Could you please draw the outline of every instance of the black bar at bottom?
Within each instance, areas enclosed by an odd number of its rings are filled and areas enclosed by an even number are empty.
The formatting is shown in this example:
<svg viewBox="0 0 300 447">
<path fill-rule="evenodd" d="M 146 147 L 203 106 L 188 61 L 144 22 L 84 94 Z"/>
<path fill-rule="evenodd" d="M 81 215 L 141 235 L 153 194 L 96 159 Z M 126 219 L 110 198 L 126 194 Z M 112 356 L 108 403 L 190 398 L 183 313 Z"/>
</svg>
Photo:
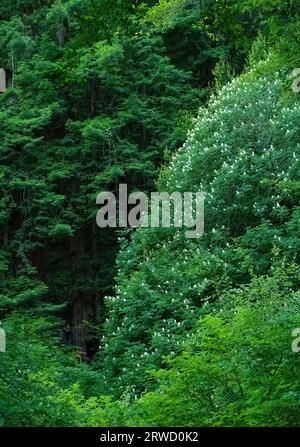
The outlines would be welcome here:
<svg viewBox="0 0 300 447">
<path fill-rule="evenodd" d="M 16 445 L 42 445 L 43 443 L 55 447 L 63 445 L 64 441 L 68 445 L 86 447 L 99 447 L 107 445 L 124 446 L 135 446 L 142 445 L 146 446 L 175 445 L 175 443 L 181 445 L 191 445 L 204 447 L 222 443 L 240 444 L 245 441 L 252 443 L 257 442 L 270 442 L 273 437 L 278 441 L 287 442 L 287 437 L 291 436 L 296 436 L 300 434 L 300 428 L 192 428 L 180 427 L 172 428 L 168 427 L 150 428 L 118 428 L 112 427 L 110 428 L 0 428 L 0 445 L 4 445 L 4 439 L 9 440 L 9 445 L 16 443 Z"/>
<path fill-rule="evenodd" d="M 57 444 L 62 445 L 66 442 L 66 445 L 90 447 L 99 447 L 107 445 L 124 446 L 135 446 L 142 445 L 146 446 L 175 445 L 191 445 L 205 447 L 205 446 L 220 445 L 224 443 L 240 444 L 245 441 L 253 443 L 256 442 L 270 442 L 273 437 L 278 441 L 286 442 L 288 436 L 297 436 L 300 432 L 300 428 L 192 428 L 180 427 L 172 428 L 168 427 L 152 428 L 118 428 L 113 427 L 109 428 L 0 428 L 0 445 L 4 445 L 4 439 L 9 440 L 9 445 L 16 443 L 16 445 L 42 445 L 44 442 L 51 446 L 56 447 Z"/>
</svg>

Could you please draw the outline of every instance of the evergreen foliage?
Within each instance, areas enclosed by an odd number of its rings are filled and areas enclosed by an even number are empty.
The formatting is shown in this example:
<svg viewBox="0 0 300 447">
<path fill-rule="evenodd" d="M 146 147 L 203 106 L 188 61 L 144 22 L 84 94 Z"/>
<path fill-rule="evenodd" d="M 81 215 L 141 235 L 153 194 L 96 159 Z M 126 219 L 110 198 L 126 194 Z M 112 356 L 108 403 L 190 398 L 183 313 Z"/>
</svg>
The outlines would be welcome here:
<svg viewBox="0 0 300 447">
<path fill-rule="evenodd" d="M 299 64 L 299 6 L 295 0 L 151 0 L 147 1 L 117 0 L 2 0 L 0 7 L 0 66 L 6 70 L 9 87 L 0 96 L 0 319 L 7 338 L 6 352 L 0 352 L 0 426 L 264 426 L 299 426 L 299 354 L 292 351 L 292 331 L 299 326 L 300 180 L 300 97 L 292 91 L 292 72 Z M 119 183 L 126 183 L 130 191 L 205 192 L 205 234 L 201 239 L 187 240 L 183 229 L 99 229 L 96 225 L 96 195 L 102 191 L 117 192 Z"/>
</svg>

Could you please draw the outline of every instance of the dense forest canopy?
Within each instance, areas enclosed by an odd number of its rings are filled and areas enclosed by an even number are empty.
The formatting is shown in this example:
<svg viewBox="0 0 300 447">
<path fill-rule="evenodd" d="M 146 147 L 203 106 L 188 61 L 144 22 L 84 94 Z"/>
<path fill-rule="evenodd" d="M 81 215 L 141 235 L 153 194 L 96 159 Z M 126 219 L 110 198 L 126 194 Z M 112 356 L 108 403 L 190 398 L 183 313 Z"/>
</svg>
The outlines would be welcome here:
<svg viewBox="0 0 300 447">
<path fill-rule="evenodd" d="M 6 335 L 6 350 L 0 353 L 0 426 L 181 426 L 299 426 L 299 382 L 300 354 L 292 350 L 292 331 L 299 326 L 300 180 L 300 75 L 296 68 L 300 66 L 300 6 L 298 0 L 15 0 L 2 0 L 0 7 L 0 66 L 6 73 L 6 87 L 0 94 L 0 321 Z M 205 235 L 190 241 L 182 228 L 99 229 L 96 223 L 96 195 L 103 190 L 117 193 L 119 184 L 126 184 L 129 191 L 205 192 Z"/>
</svg>

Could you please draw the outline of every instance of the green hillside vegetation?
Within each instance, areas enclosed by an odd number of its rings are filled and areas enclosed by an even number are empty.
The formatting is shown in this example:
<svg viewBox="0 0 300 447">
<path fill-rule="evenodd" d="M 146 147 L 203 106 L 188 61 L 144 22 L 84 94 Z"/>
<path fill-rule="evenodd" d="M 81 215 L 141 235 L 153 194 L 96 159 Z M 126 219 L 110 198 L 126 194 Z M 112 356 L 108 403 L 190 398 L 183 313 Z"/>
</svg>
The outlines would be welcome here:
<svg viewBox="0 0 300 447">
<path fill-rule="evenodd" d="M 0 64 L 10 76 L 10 87 L 0 95 L 0 318 L 7 337 L 7 351 L 0 354 L 0 426 L 300 426 L 299 383 L 300 354 L 292 351 L 292 331 L 299 326 L 300 180 L 300 96 L 292 91 L 293 71 L 300 64 L 299 6 L 292 0 L 251 0 L 219 1 L 162 0 L 158 1 L 18 0 L 13 6 L 6 0 L 0 6 Z M 117 192 L 119 183 L 127 183 L 129 191 L 205 192 L 205 235 L 199 239 L 186 239 L 184 229 L 99 229 L 96 225 L 96 195 L 102 191 Z"/>
</svg>

